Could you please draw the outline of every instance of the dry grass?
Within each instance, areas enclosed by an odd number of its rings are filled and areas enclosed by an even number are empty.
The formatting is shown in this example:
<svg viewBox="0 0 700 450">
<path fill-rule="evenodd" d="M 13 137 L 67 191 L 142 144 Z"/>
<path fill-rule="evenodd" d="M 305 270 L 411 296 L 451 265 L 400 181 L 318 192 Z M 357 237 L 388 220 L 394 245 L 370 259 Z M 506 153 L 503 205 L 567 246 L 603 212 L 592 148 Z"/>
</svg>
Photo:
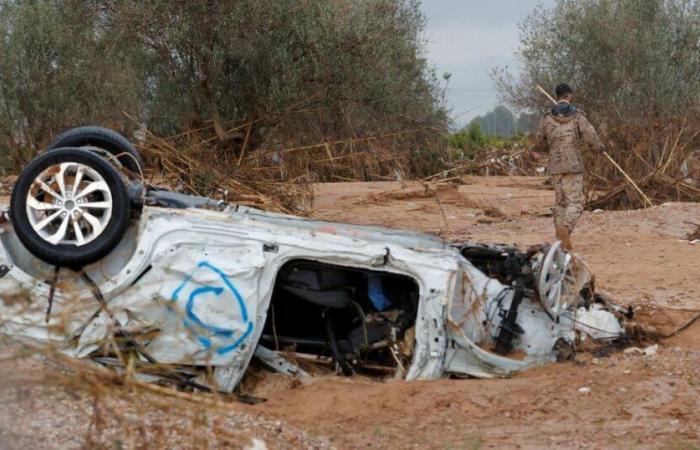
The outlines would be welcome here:
<svg viewBox="0 0 700 450">
<path fill-rule="evenodd" d="M 409 171 L 409 153 L 400 149 L 409 143 L 420 130 L 407 130 L 374 136 L 330 140 L 318 143 L 299 145 L 270 136 L 264 146 L 253 148 L 251 133 L 254 122 L 231 127 L 222 138 L 214 133 L 213 126 L 191 129 L 166 139 L 147 132 L 138 148 L 152 169 L 151 181 L 156 180 L 165 187 L 177 191 L 215 198 L 225 197 L 232 202 L 285 213 L 304 214 L 309 213 L 312 205 L 311 183 L 322 181 L 356 181 L 405 179 Z"/>
<path fill-rule="evenodd" d="M 64 356 L 49 346 L 37 347 L 5 342 L 0 346 L 4 352 L 0 398 L 5 407 L 0 414 L 0 447 L 9 449 L 42 448 L 198 449 L 221 448 L 250 448 L 254 438 L 274 448 L 331 448 L 327 440 L 315 437 L 279 421 L 242 412 L 230 397 L 199 392 L 187 392 L 170 387 L 141 382 L 135 372 L 118 373 L 86 360 L 77 360 Z"/>
<path fill-rule="evenodd" d="M 695 202 L 700 201 L 700 132 L 697 125 L 692 125 L 684 118 L 669 121 L 663 125 L 634 127 L 627 124 L 606 132 L 607 151 L 653 203 L 658 204 L 670 201 L 682 201 Z M 619 170 L 602 154 L 584 150 L 587 184 L 587 207 L 591 209 L 634 209 L 644 207 L 646 202 Z M 490 175 L 543 175 L 537 169 L 547 165 L 545 161 L 534 159 L 529 149 L 507 146 L 503 148 L 491 148 L 480 152 L 472 160 L 461 163 L 438 175 L 449 176 L 461 174 Z"/>
<path fill-rule="evenodd" d="M 146 160 L 153 163 L 163 177 L 159 182 L 170 189 L 213 198 L 224 198 L 235 203 L 263 208 L 267 210 L 291 213 L 304 213 L 311 201 L 311 192 L 307 177 L 285 178 L 278 173 L 283 168 L 274 166 L 262 167 L 247 160 L 242 161 L 226 149 L 222 149 L 205 135 L 208 130 L 194 130 L 166 139 L 149 133 L 139 147 Z M 237 127 L 228 132 L 230 137 L 239 131 Z"/>
<path fill-rule="evenodd" d="M 671 201 L 700 201 L 700 152 L 698 148 L 700 131 L 695 131 L 699 127 L 690 125 L 684 118 L 650 127 L 637 127 L 627 126 L 617 131 L 608 132 L 610 145 L 607 150 L 613 158 L 651 200 L 655 204 Z M 645 202 L 642 197 L 610 162 L 601 155 L 591 155 L 587 162 L 589 183 L 588 208 L 619 209 L 630 209 L 643 207 Z"/>
</svg>

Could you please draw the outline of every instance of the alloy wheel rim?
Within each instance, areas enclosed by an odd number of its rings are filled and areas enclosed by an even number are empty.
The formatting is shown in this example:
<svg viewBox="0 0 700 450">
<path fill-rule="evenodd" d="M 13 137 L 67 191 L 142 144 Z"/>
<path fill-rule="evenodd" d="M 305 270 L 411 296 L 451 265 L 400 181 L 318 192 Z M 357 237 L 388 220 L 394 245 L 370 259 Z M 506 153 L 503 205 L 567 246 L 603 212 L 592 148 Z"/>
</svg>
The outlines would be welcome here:
<svg viewBox="0 0 700 450">
<path fill-rule="evenodd" d="M 542 264 L 539 280 L 538 292 L 543 305 L 550 315 L 556 318 L 569 307 L 568 302 L 564 302 L 561 298 L 565 296 L 568 285 L 571 281 L 570 264 L 571 256 L 560 248 L 561 242 L 556 242 L 547 253 Z"/>
<path fill-rule="evenodd" d="M 102 175 L 87 165 L 74 162 L 66 162 L 51 166 L 40 173 L 33 182 L 26 199 L 26 210 L 29 221 L 35 233 L 44 240 L 54 245 L 72 245 L 80 247 L 88 244 L 104 233 L 113 213 L 113 202 L 111 190 Z"/>
</svg>

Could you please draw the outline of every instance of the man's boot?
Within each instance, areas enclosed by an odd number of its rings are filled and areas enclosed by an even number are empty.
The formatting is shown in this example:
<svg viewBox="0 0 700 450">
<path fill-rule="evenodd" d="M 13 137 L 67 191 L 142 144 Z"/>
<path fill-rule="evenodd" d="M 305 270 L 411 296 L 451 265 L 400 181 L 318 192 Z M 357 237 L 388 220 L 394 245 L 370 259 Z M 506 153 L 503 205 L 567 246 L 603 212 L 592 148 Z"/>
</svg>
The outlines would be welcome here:
<svg viewBox="0 0 700 450">
<path fill-rule="evenodd" d="M 568 251 L 572 251 L 572 245 L 571 240 L 570 233 L 566 227 L 556 225 L 555 228 L 556 235 L 558 240 L 562 242 L 561 247 Z"/>
</svg>

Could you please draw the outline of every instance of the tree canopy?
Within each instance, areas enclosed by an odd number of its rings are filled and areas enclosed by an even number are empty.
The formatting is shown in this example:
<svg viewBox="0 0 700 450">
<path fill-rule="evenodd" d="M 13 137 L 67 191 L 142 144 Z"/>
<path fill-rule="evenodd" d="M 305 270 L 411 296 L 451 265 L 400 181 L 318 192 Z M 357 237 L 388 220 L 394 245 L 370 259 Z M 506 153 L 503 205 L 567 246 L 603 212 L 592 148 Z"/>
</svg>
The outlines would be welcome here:
<svg viewBox="0 0 700 450">
<path fill-rule="evenodd" d="M 97 122 L 127 131 L 136 126 L 123 112 L 155 132 L 168 134 L 212 122 L 220 139 L 231 126 L 253 122 L 249 146 L 279 147 L 336 139 L 378 135 L 411 130 L 411 140 L 400 143 L 403 151 L 418 152 L 446 128 L 447 120 L 441 88 L 431 66 L 426 62 L 421 34 L 425 22 L 417 0 L 213 0 L 198 2 L 115 0 L 0 0 L 0 149 L 18 166 L 44 147 L 53 135 L 71 126 Z"/>
<path fill-rule="evenodd" d="M 539 111 L 549 108 L 548 100 L 536 89 L 537 83 L 552 92 L 558 83 L 566 82 L 573 87 L 575 99 L 586 111 L 597 119 L 617 123 L 640 123 L 650 119 L 677 115 L 690 108 L 695 109 L 700 101 L 700 73 L 697 69 L 700 59 L 700 2 L 693 0 L 558 0 L 553 8 L 539 6 L 520 24 L 521 40 L 518 53 L 521 75 L 515 76 L 505 68 L 494 71 L 494 78 L 506 102 L 519 109 Z"/>
</svg>

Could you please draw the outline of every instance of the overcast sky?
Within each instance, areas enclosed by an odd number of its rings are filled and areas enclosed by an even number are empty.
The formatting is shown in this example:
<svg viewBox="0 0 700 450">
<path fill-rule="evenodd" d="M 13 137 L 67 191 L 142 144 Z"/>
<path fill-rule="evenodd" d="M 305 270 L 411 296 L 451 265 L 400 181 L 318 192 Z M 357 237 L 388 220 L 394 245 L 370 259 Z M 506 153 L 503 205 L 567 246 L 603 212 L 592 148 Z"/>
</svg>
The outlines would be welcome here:
<svg viewBox="0 0 700 450">
<path fill-rule="evenodd" d="M 499 103 L 490 74 L 491 68 L 507 66 L 515 67 L 514 53 L 519 43 L 518 23 L 538 4 L 552 6 L 556 0 L 423 0 L 423 9 L 427 17 L 426 37 L 428 41 L 428 57 L 437 68 L 439 74 L 449 71 L 452 75 L 447 94 L 447 101 L 454 117 L 472 109 L 472 112 L 462 115 L 455 120 L 460 125 L 474 117 L 487 112 Z"/>
</svg>

